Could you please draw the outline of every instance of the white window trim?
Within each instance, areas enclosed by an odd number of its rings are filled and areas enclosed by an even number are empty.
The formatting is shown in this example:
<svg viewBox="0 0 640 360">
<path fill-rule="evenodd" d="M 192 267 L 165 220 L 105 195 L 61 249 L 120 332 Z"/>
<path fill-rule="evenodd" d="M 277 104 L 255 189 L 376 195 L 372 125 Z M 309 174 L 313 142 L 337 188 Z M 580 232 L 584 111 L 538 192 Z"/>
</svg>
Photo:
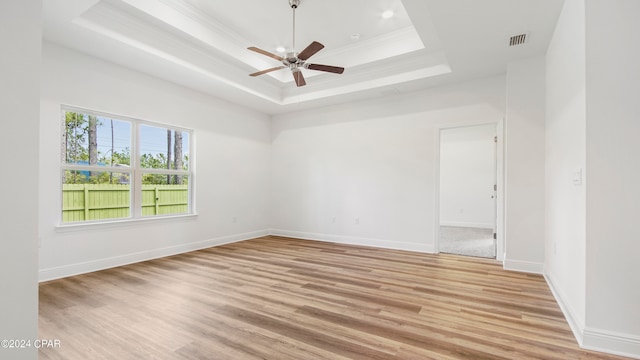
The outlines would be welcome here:
<svg viewBox="0 0 640 360">
<path fill-rule="evenodd" d="M 120 228 L 136 224 L 158 221 L 162 222 L 173 221 L 189 221 L 198 217 L 198 213 L 191 213 L 189 214 L 180 214 L 164 215 L 150 216 L 138 218 L 119 218 L 91 221 L 60 223 L 54 226 L 56 232 L 68 232 L 90 230 L 96 230 Z"/>
<path fill-rule="evenodd" d="M 66 164 L 64 144 L 61 144 L 60 174 L 59 179 L 61 180 L 65 170 L 75 170 L 126 173 L 130 173 L 130 216 L 125 218 L 114 218 L 98 220 L 90 220 L 71 222 L 63 222 L 62 211 L 62 182 L 59 180 L 59 188 L 60 200 L 57 208 L 58 222 L 55 226 L 56 230 L 77 230 L 101 227 L 116 227 L 129 224 L 152 221 L 181 220 L 197 217 L 195 205 L 195 130 L 188 128 L 157 122 L 144 120 L 116 114 L 67 105 L 61 105 L 61 120 L 62 134 L 66 131 L 65 112 L 73 112 L 131 122 L 130 164 L 129 168 L 106 166 Z M 166 128 L 189 133 L 189 159 L 188 170 L 140 168 L 139 146 L 140 142 L 139 131 L 141 125 Z M 188 209 L 187 213 L 146 216 L 142 216 L 142 177 L 143 173 L 174 175 L 189 175 L 188 190 Z"/>
</svg>

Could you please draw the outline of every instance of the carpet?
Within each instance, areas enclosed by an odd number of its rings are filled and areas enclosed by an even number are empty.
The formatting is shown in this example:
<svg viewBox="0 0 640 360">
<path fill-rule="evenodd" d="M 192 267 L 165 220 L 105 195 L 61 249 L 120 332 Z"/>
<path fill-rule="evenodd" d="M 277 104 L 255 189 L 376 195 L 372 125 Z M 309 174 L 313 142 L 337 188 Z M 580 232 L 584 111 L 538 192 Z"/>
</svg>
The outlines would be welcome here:
<svg viewBox="0 0 640 360">
<path fill-rule="evenodd" d="M 495 242 L 493 238 L 493 229 L 441 226 L 440 231 L 439 248 L 440 252 L 454 254 L 479 257 L 488 258 L 496 258 L 496 251 Z"/>
</svg>

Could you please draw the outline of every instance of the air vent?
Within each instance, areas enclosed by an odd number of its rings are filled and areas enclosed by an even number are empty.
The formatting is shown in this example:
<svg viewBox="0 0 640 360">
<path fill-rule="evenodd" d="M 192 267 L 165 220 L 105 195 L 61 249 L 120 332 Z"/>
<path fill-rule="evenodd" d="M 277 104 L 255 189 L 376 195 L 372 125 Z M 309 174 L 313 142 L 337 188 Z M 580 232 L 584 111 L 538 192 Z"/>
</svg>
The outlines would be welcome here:
<svg viewBox="0 0 640 360">
<path fill-rule="evenodd" d="M 515 35 L 510 37 L 509 46 L 515 46 L 520 45 L 525 43 L 527 39 L 527 33 L 525 33 L 523 34 Z"/>
</svg>

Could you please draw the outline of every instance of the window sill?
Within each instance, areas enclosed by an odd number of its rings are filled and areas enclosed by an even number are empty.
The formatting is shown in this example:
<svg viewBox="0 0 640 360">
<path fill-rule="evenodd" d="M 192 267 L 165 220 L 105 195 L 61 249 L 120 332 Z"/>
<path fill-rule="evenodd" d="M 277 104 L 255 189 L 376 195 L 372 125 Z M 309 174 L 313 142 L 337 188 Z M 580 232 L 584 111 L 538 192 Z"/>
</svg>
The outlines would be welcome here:
<svg viewBox="0 0 640 360">
<path fill-rule="evenodd" d="M 197 212 L 192 214 L 188 214 L 164 216 L 159 216 L 130 219 L 117 219 L 92 222 L 83 222 L 59 224 L 55 226 L 55 231 L 60 232 L 83 231 L 87 230 L 106 229 L 132 226 L 140 224 L 155 222 L 180 221 L 187 221 L 194 220 L 198 216 Z"/>
</svg>

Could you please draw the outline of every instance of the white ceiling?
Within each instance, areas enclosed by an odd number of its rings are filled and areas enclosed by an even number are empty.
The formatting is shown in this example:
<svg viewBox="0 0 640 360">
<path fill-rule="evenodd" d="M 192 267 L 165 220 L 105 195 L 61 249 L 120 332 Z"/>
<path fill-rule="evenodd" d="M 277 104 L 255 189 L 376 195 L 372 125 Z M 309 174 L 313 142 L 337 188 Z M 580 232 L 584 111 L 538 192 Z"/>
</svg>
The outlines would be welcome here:
<svg viewBox="0 0 640 360">
<path fill-rule="evenodd" d="M 562 0 L 304 0 L 296 11 L 296 51 L 300 51 L 314 40 L 326 47 L 307 62 L 346 67 L 343 76 L 303 69 L 308 86 L 296 87 L 289 70 L 281 70 L 253 78 L 247 74 L 281 65 L 278 61 L 246 49 L 250 45 L 275 53 L 278 46 L 292 49 L 292 11 L 287 0 L 50 0 L 44 2 L 44 39 L 270 114 L 281 113 L 363 99 L 409 92 L 432 86 L 484 76 L 504 73 L 510 61 L 545 53 L 562 6 Z M 527 43 L 514 47 L 508 46 L 510 36 L 527 32 Z M 383 19 L 382 12 L 392 10 L 395 15 L 389 19 Z M 356 41 L 351 37 L 356 33 L 360 35 Z"/>
</svg>

